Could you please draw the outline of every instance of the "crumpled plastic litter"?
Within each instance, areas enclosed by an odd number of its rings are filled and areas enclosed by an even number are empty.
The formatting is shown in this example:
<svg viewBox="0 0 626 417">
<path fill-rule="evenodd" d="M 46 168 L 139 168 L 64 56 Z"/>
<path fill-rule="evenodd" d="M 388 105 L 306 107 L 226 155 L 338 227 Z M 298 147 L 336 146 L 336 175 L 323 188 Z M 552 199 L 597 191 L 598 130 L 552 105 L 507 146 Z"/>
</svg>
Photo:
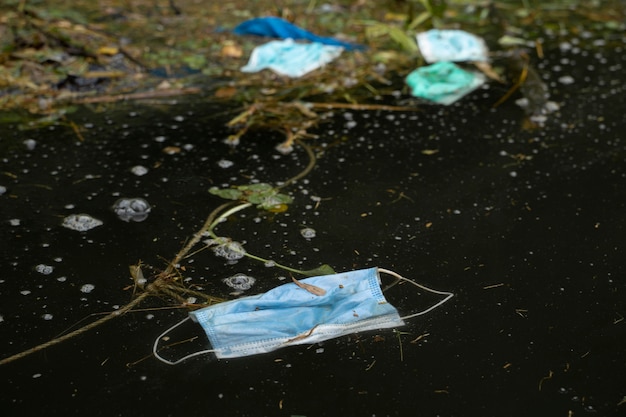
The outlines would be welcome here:
<svg viewBox="0 0 626 417">
<path fill-rule="evenodd" d="M 343 41 L 330 37 L 321 37 L 305 30 L 281 18 L 280 17 L 264 17 L 251 19 L 240 24 L 232 31 L 239 35 L 254 35 L 285 39 L 290 38 L 296 40 L 307 40 L 320 43 L 327 45 L 340 46 L 348 50 L 363 49 L 364 46 Z"/>
<path fill-rule="evenodd" d="M 300 77 L 310 72 L 323 66 L 338 57 L 344 49 L 344 47 L 325 45 L 318 42 L 308 43 L 296 43 L 291 39 L 287 39 L 282 41 L 271 41 L 263 45 L 256 47 L 252 52 L 248 64 L 240 69 L 244 72 L 256 72 L 266 69 L 270 69 L 279 74 L 291 77 Z"/>
<path fill-rule="evenodd" d="M 420 51 L 426 62 L 431 63 L 443 61 L 461 62 L 466 61 L 488 61 L 488 49 L 483 39 L 470 33 L 460 30 L 441 30 L 433 29 L 428 31 L 420 33 L 416 36 Z"/>
<path fill-rule="evenodd" d="M 440 104 L 449 105 L 478 88 L 487 80 L 482 73 L 467 71 L 463 69 L 451 62 L 444 61 L 430 65 L 421 67 L 413 71 L 406 77 L 405 81 L 411 88 L 413 96 L 423 98 Z"/>
</svg>

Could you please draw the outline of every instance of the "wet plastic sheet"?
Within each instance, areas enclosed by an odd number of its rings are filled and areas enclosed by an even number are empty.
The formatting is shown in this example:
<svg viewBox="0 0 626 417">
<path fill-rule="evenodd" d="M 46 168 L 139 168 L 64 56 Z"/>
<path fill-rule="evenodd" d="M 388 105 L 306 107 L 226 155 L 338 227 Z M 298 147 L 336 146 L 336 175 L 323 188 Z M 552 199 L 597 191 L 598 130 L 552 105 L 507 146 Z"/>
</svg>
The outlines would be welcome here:
<svg viewBox="0 0 626 417">
<path fill-rule="evenodd" d="M 431 65 L 418 68 L 409 74 L 406 78 L 406 82 L 411 88 L 413 96 L 423 98 L 440 104 L 449 105 L 478 88 L 485 82 L 485 78 L 482 73 L 466 71 L 453 63 L 449 62 L 439 62 Z"/>
<path fill-rule="evenodd" d="M 270 69 L 279 74 L 291 77 L 300 77 L 325 65 L 339 56 L 344 49 L 343 47 L 326 45 L 316 42 L 303 44 L 294 42 L 291 38 L 283 41 L 272 41 L 255 48 L 252 52 L 248 64 L 240 69 L 244 72 L 256 72 L 266 69 Z"/>
<path fill-rule="evenodd" d="M 364 46 L 341 41 L 331 37 L 324 37 L 316 35 L 289 22 L 281 18 L 275 17 L 264 17 L 260 18 L 255 18 L 244 22 L 238 25 L 233 31 L 237 35 L 254 35 L 285 39 L 290 38 L 296 40 L 308 40 L 312 42 L 317 42 L 326 45 L 339 46 L 345 48 L 346 50 L 363 49 Z"/>
<path fill-rule="evenodd" d="M 433 29 L 416 35 L 420 51 L 426 62 L 431 63 L 443 61 L 461 62 L 466 61 L 488 61 L 488 49 L 483 39 L 470 33 L 460 30 L 439 30 Z"/>
</svg>

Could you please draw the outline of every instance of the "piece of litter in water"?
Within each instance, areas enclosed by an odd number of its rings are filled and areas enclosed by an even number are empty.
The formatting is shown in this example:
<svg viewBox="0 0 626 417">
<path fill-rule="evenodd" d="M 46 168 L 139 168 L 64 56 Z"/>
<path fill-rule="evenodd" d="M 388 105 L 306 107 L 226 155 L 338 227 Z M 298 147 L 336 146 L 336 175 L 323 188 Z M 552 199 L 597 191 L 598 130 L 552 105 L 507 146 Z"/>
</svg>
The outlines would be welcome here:
<svg viewBox="0 0 626 417">
<path fill-rule="evenodd" d="M 248 64 L 241 68 L 241 72 L 256 72 L 266 69 L 270 69 L 278 74 L 290 77 L 300 77 L 323 66 L 338 57 L 343 51 L 343 47 L 325 45 L 317 42 L 306 44 L 295 43 L 291 38 L 281 41 L 272 41 L 257 47 L 252 52 Z"/>
<path fill-rule="evenodd" d="M 447 105 L 451 104 L 478 88 L 485 82 L 485 77 L 482 73 L 466 71 L 453 63 L 446 61 L 418 68 L 409 74 L 406 78 L 406 82 L 411 88 L 412 95 L 442 104 Z"/>
<path fill-rule="evenodd" d="M 462 62 L 463 61 L 488 61 L 488 49 L 483 39 L 470 33 L 460 30 L 441 30 L 433 29 L 428 31 L 420 33 L 416 36 L 420 51 L 426 62 L 430 63 L 444 61 Z"/>
<path fill-rule="evenodd" d="M 289 22 L 284 19 L 277 17 L 270 16 L 268 17 L 254 18 L 241 23 L 232 31 L 236 34 L 241 35 L 256 35 L 284 39 L 307 40 L 327 45 L 340 46 L 348 50 L 357 49 L 363 49 L 363 46 L 349 43 L 330 37 L 324 37 L 316 35 Z"/>
</svg>

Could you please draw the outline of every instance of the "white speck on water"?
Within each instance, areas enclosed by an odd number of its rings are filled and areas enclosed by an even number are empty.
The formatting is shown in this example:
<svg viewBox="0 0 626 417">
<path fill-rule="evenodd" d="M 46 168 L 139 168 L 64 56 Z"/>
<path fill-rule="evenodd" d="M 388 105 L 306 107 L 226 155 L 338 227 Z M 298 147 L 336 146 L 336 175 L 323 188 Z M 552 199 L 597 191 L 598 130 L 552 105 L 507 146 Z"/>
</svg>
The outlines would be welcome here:
<svg viewBox="0 0 626 417">
<path fill-rule="evenodd" d="M 140 377 L 141 382 L 142 381 L 146 381 L 147 380 L 147 376 L 143 375 Z"/>
<path fill-rule="evenodd" d="M 166 139 L 166 137 L 164 136 L 158 136 L 154 138 L 155 141 L 161 143 L 165 141 Z"/>
<path fill-rule="evenodd" d="M 221 393 L 219 393 L 218 396 L 219 399 L 221 399 L 225 396 Z"/>
<path fill-rule="evenodd" d="M 37 374 L 33 374 L 32 377 L 34 379 L 40 378 L 43 375 L 40 373 L 35 373 Z"/>
<path fill-rule="evenodd" d="M 234 164 L 234 162 L 224 159 L 220 159 L 217 164 L 221 168 L 226 169 L 232 167 Z"/>
<path fill-rule="evenodd" d="M 154 314 L 147 314 L 146 317 L 146 319 L 151 320 L 154 318 Z"/>
<path fill-rule="evenodd" d="M 31 294 L 31 291 L 27 290 L 24 290 L 20 291 L 20 293 L 21 294 L 25 296 Z"/>
<path fill-rule="evenodd" d="M 63 207 L 66 209 L 74 209 L 75 207 L 75 205 L 73 204 L 68 204 Z"/>
<path fill-rule="evenodd" d="M 0 323 L 4 322 L 4 318 L 1 314 L 0 317 Z"/>
<path fill-rule="evenodd" d="M 307 239 L 311 239 L 316 237 L 316 230 L 312 228 L 308 227 L 300 230 L 300 234 L 303 235 L 301 236 Z"/>
<path fill-rule="evenodd" d="M 568 85 L 573 84 L 575 81 L 573 77 L 566 75 L 558 78 L 558 80 L 561 84 Z"/>
<path fill-rule="evenodd" d="M 49 265 L 40 264 L 35 267 L 35 269 L 36 271 L 44 275 L 48 275 L 52 273 L 54 269 L 54 267 Z"/>
<path fill-rule="evenodd" d="M 510 176 L 514 178 L 518 176 L 516 175 L 518 175 L 516 171 L 511 171 L 509 174 Z"/>
<path fill-rule="evenodd" d="M 316 353 L 319 354 L 323 353 L 324 352 L 324 348 L 318 348 L 317 350 L 316 348 Z"/>
<path fill-rule="evenodd" d="M 34 150 L 37 144 L 37 142 L 33 139 L 27 139 L 23 141 L 23 143 L 27 149 L 31 151 Z"/>
<path fill-rule="evenodd" d="M 20 226 L 21 222 L 21 220 L 19 219 L 10 219 L 9 222 L 11 226 Z"/>
<path fill-rule="evenodd" d="M 142 176 L 148 173 L 149 169 L 144 166 L 140 165 L 136 165 L 131 168 L 131 173 L 132 173 L 137 176 Z"/>
<path fill-rule="evenodd" d="M 265 268 L 266 267 L 272 267 L 276 266 L 276 263 L 274 261 L 270 260 L 264 263 Z"/>
<path fill-rule="evenodd" d="M 57 281 L 61 282 L 65 282 L 67 279 L 67 277 L 65 276 L 60 276 L 62 277 L 58 277 L 57 280 Z"/>
<path fill-rule="evenodd" d="M 96 287 L 92 284 L 85 284 L 81 287 L 80 291 L 84 293 L 88 293 L 92 292 L 95 288 Z"/>
<path fill-rule="evenodd" d="M 47 314 L 43 314 L 42 317 L 45 320 L 52 320 L 53 316 L 52 314 L 46 313 Z"/>
<path fill-rule="evenodd" d="M 181 122 L 185 120 L 184 116 L 178 115 L 174 117 L 174 120 L 178 122 Z"/>
<path fill-rule="evenodd" d="M 62 226 L 73 230 L 80 231 L 85 231 L 90 230 L 103 224 L 103 222 L 87 214 L 73 214 L 64 218 Z"/>
<path fill-rule="evenodd" d="M 7 190 L 6 187 L 0 185 L 0 195 L 1 195 L 5 194 Z"/>
</svg>

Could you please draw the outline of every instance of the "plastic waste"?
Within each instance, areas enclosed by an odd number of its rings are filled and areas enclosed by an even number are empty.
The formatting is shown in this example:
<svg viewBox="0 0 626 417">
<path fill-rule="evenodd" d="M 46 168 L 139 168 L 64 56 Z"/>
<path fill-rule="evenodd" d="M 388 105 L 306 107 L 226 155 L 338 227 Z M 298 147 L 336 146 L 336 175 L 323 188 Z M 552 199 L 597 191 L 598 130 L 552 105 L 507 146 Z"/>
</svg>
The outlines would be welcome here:
<svg viewBox="0 0 626 417">
<path fill-rule="evenodd" d="M 266 69 L 270 69 L 279 74 L 295 78 L 300 77 L 323 66 L 338 57 L 344 49 L 343 47 L 326 45 L 316 42 L 303 44 L 294 42 L 291 38 L 280 41 L 272 41 L 257 47 L 252 52 L 248 64 L 240 69 L 244 72 L 256 72 Z"/>
<path fill-rule="evenodd" d="M 297 280 L 292 277 L 292 282 L 277 287 L 264 293 L 228 301 L 190 312 L 188 317 L 168 329 L 154 341 L 153 352 L 156 358 L 169 365 L 175 365 L 196 356 L 214 352 L 218 359 L 241 357 L 270 352 L 287 346 L 316 343 L 354 333 L 401 326 L 405 324 L 404 320 L 423 315 L 439 307 L 452 297 L 452 293 L 434 290 L 407 279 L 392 271 L 380 268 L 370 268 L 337 274 L 326 275 Z M 381 285 L 380 272 L 396 277 L 396 283 L 401 280 L 423 290 L 446 297 L 424 310 L 401 317 L 395 307 L 386 301 Z M 211 344 L 211 349 L 197 351 L 175 361 L 160 357 L 159 344 L 168 333 L 189 319 L 199 324 L 205 332 Z"/>
<path fill-rule="evenodd" d="M 486 78 L 482 73 L 466 71 L 453 63 L 444 61 L 416 69 L 407 76 L 405 81 L 409 85 L 413 96 L 423 98 L 440 104 L 449 105 L 478 88 L 485 82 Z"/>
<path fill-rule="evenodd" d="M 416 37 L 420 51 L 426 62 L 431 63 L 443 61 L 463 62 L 464 61 L 488 61 L 488 49 L 483 39 L 470 33 L 460 30 L 440 30 L 435 29 L 420 33 Z"/>
<path fill-rule="evenodd" d="M 321 37 L 305 30 L 281 18 L 275 17 L 264 17 L 251 19 L 240 24 L 232 31 L 239 35 L 254 35 L 285 39 L 290 38 L 296 40 L 307 40 L 327 45 L 340 46 L 348 50 L 363 49 L 364 46 L 341 41 L 331 37 Z"/>
</svg>

